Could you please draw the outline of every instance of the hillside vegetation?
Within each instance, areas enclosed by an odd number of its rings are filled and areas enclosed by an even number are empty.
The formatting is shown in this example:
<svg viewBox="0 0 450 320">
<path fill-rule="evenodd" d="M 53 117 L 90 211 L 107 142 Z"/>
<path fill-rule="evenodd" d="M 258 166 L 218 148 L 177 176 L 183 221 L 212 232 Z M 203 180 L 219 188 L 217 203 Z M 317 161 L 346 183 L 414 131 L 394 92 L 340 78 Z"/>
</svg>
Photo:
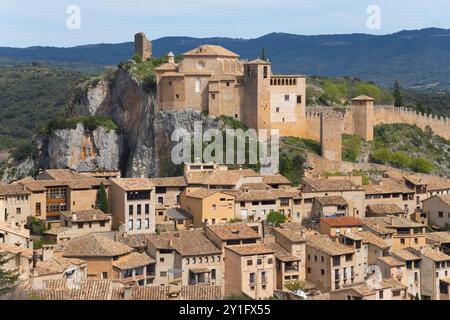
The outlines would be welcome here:
<svg viewBox="0 0 450 320">
<path fill-rule="evenodd" d="M 369 143 L 363 142 L 359 137 L 352 135 L 343 135 L 343 161 L 360 162 L 367 158 L 370 162 L 388 165 L 402 169 L 424 173 L 430 173 L 445 176 L 450 176 L 450 141 L 435 135 L 429 127 L 425 130 L 422 130 L 418 127 L 414 125 L 400 124 L 385 124 L 374 127 L 374 141 Z"/>
<path fill-rule="evenodd" d="M 83 76 L 81 73 L 67 69 L 55 68 L 35 63 L 31 65 L 24 65 L 13 67 L 0 67 L 0 151 L 15 149 L 30 140 L 37 125 L 41 122 L 46 121 L 59 113 L 64 109 L 66 102 L 66 88 L 74 81 Z"/>
</svg>

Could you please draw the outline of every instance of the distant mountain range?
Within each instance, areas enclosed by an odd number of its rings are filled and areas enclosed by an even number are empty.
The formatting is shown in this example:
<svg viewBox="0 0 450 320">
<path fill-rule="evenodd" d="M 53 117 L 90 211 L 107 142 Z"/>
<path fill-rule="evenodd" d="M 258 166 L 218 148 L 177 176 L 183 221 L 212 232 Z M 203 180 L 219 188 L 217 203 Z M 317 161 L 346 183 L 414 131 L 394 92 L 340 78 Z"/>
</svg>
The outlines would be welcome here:
<svg viewBox="0 0 450 320">
<path fill-rule="evenodd" d="M 219 44 L 239 54 L 245 59 L 255 59 L 264 47 L 267 56 L 273 64 L 273 70 L 277 73 L 288 73 L 334 77 L 339 76 L 350 76 L 365 79 L 390 88 L 395 80 L 400 80 L 402 87 L 424 88 L 440 90 L 450 88 L 450 29 L 429 28 L 420 30 L 402 31 L 394 34 L 378 36 L 363 34 L 329 35 L 307 36 L 282 33 L 273 33 L 254 39 L 164 37 L 153 41 L 154 55 L 159 56 L 171 51 L 180 54 L 202 44 Z M 0 47 L 0 65 L 4 65 L 35 61 L 43 61 L 70 66 L 77 69 L 95 70 L 108 65 L 115 65 L 133 55 L 133 42 L 128 43 L 87 45 L 69 48 L 41 47 L 33 47 L 22 49 L 16 48 Z"/>
</svg>

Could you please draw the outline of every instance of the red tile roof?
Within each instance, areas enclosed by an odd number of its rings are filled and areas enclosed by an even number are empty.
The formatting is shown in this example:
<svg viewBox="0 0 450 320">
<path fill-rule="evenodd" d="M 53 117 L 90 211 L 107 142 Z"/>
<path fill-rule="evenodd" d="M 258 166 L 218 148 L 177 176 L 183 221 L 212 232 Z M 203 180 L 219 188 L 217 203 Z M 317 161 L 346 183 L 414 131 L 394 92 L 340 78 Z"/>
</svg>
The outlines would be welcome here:
<svg viewBox="0 0 450 320">
<path fill-rule="evenodd" d="M 332 227 L 349 227 L 353 226 L 357 227 L 358 226 L 362 226 L 362 220 L 358 218 L 352 217 L 347 217 L 337 217 L 321 218 L 321 224 L 322 222 Z"/>
</svg>

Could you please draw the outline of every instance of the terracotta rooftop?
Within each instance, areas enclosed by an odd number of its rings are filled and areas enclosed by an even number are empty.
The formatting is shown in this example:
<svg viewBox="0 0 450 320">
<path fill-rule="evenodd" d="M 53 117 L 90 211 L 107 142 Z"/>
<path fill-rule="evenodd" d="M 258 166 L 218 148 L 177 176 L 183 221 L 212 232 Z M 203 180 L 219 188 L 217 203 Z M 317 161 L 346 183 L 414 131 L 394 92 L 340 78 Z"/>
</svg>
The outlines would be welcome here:
<svg viewBox="0 0 450 320">
<path fill-rule="evenodd" d="M 362 187 L 365 191 L 366 194 L 379 194 L 400 193 L 411 193 L 415 191 L 409 188 L 403 183 L 391 178 L 383 178 L 380 182 L 376 183 L 372 183 L 367 185 L 363 185 Z"/>
<path fill-rule="evenodd" d="M 309 246 L 333 256 L 348 254 L 355 253 L 355 250 L 351 247 L 342 244 L 335 241 L 330 237 L 325 235 L 316 235 L 307 237 L 307 246 Z"/>
<path fill-rule="evenodd" d="M 181 177 L 177 177 L 159 178 L 153 178 L 149 179 L 152 184 L 157 187 L 183 187 L 187 186 L 187 184 L 184 177 L 182 175 Z"/>
<path fill-rule="evenodd" d="M 0 184 L 0 196 L 7 196 L 26 195 L 30 195 L 31 193 L 29 191 L 25 190 L 23 186 L 15 184 L 3 185 Z"/>
<path fill-rule="evenodd" d="M 395 231 L 395 229 L 400 228 L 418 228 L 425 227 L 425 225 L 418 223 L 408 219 L 402 217 L 392 216 L 388 216 L 384 217 L 372 217 L 363 219 L 363 224 L 368 227 L 382 233 L 389 233 L 387 230 Z"/>
<path fill-rule="evenodd" d="M 386 249 L 390 247 L 387 243 L 387 242 L 382 239 L 371 232 L 367 231 L 358 231 L 354 232 L 351 232 L 358 236 L 362 239 L 363 243 L 368 243 L 377 246 L 377 247 L 382 249 Z"/>
<path fill-rule="evenodd" d="M 130 299 L 133 300 L 143 301 L 148 300 L 187 300 L 191 301 L 200 300 L 220 300 L 222 297 L 220 286 L 202 285 L 195 285 L 190 286 L 182 286 L 180 290 L 169 286 L 135 286 L 131 288 L 131 294 Z M 124 300 L 124 287 L 114 289 L 113 300 Z M 169 296 L 171 292 L 177 294 L 172 297 Z"/>
<path fill-rule="evenodd" d="M 371 204 L 373 205 L 368 205 L 368 210 L 374 214 L 377 215 L 389 215 L 402 214 L 404 211 L 398 205 L 394 204 Z"/>
<path fill-rule="evenodd" d="M 0 252 L 4 252 L 15 255 L 20 255 L 27 258 L 31 259 L 33 255 L 33 250 L 31 249 L 20 247 L 13 244 L 10 244 L 0 243 Z"/>
<path fill-rule="evenodd" d="M 143 253 L 132 252 L 132 253 L 122 256 L 117 260 L 113 261 L 113 266 L 121 270 L 132 269 L 141 267 L 146 266 L 150 264 L 155 263 L 155 260 L 149 256 L 147 254 Z"/>
<path fill-rule="evenodd" d="M 450 243 L 450 232 L 445 231 L 443 232 L 438 232 L 426 233 L 426 239 L 432 242 L 438 243 L 441 244 L 446 244 Z"/>
<path fill-rule="evenodd" d="M 354 183 L 349 180 L 343 179 L 335 179 L 319 178 L 315 178 L 307 177 L 309 178 L 304 178 L 302 186 L 302 191 L 306 192 L 323 191 L 351 191 L 362 190 L 360 186 L 355 185 Z"/>
<path fill-rule="evenodd" d="M 111 217 L 102 212 L 101 210 L 97 209 L 91 209 L 93 210 L 74 211 L 76 212 L 68 211 L 61 212 L 61 215 L 65 216 L 67 218 L 71 221 L 75 223 L 78 222 L 87 222 L 102 221 L 106 221 L 111 220 Z M 75 220 L 73 220 L 73 219 L 75 215 Z"/>
<path fill-rule="evenodd" d="M 392 250 L 391 253 L 393 256 L 404 261 L 408 261 L 419 260 L 422 258 L 409 250 L 405 249 L 395 249 L 397 250 Z"/>
<path fill-rule="evenodd" d="M 302 260 L 300 258 L 293 255 L 278 244 L 279 243 L 273 242 L 269 242 L 264 244 L 269 247 L 273 250 L 275 251 L 275 258 L 283 262 L 293 262 Z"/>
<path fill-rule="evenodd" d="M 129 246 L 136 249 L 141 248 L 145 248 L 147 239 L 147 234 L 133 234 L 131 235 L 126 235 L 122 238 L 117 241 L 119 241 Z"/>
<path fill-rule="evenodd" d="M 201 45 L 200 47 L 196 48 L 184 53 L 183 56 L 215 56 L 226 57 L 237 58 L 240 56 L 239 55 L 221 46 L 205 44 L 206 45 Z"/>
<path fill-rule="evenodd" d="M 46 174 L 52 178 L 50 179 L 57 180 L 67 180 L 80 179 L 84 179 L 87 177 L 69 169 L 46 169 L 40 174 Z"/>
<path fill-rule="evenodd" d="M 62 274 L 66 270 L 71 267 L 85 265 L 86 261 L 74 258 L 66 258 L 54 256 L 44 262 L 40 261 L 36 264 L 36 272 L 37 272 L 36 276 L 46 276 L 56 274 Z M 30 273 L 30 276 L 34 276 L 34 273 Z"/>
<path fill-rule="evenodd" d="M 188 197 L 199 199 L 203 199 L 215 194 L 218 193 L 226 194 L 228 197 L 232 197 L 234 202 L 235 193 L 229 191 L 217 190 L 199 189 L 191 192 L 187 192 L 186 195 Z"/>
<path fill-rule="evenodd" d="M 450 261 L 450 256 L 446 254 L 439 250 L 428 247 L 424 247 L 420 249 L 420 254 L 425 257 L 436 262 L 449 261 Z M 418 251 L 412 251 L 415 253 Z"/>
<path fill-rule="evenodd" d="M 110 180 L 117 185 L 125 191 L 137 191 L 150 190 L 154 188 L 154 183 L 150 180 L 152 179 L 142 178 L 115 178 Z"/>
<path fill-rule="evenodd" d="M 292 182 L 288 179 L 282 175 L 278 174 L 276 175 L 262 175 L 262 179 L 265 184 L 272 185 L 292 185 Z"/>
<path fill-rule="evenodd" d="M 226 250 L 229 250 L 237 254 L 242 256 L 257 255 L 261 255 L 274 254 L 275 252 L 273 249 L 265 245 L 259 244 L 245 244 L 243 245 L 238 245 L 230 246 L 226 247 Z"/>
<path fill-rule="evenodd" d="M 347 216 L 343 216 L 345 217 L 335 217 L 321 218 L 319 222 L 324 223 L 332 227 L 357 227 L 362 226 L 363 223 L 361 219 L 353 217 Z"/>
<path fill-rule="evenodd" d="M 273 228 L 274 232 L 277 232 L 289 240 L 290 242 L 295 243 L 301 243 L 306 242 L 306 238 L 300 233 L 304 231 L 303 230 L 295 231 L 288 227 L 284 226 L 282 227 L 277 227 Z"/>
<path fill-rule="evenodd" d="M 66 244 L 63 250 L 63 257 L 111 257 L 124 255 L 131 252 L 134 249 L 122 243 L 114 241 L 104 236 L 99 235 L 95 234 L 89 234 L 79 237 L 73 238 Z"/>
<path fill-rule="evenodd" d="M 160 235 L 152 234 L 147 236 L 148 242 L 155 246 L 158 249 L 170 249 L 175 250 L 182 256 L 198 256 L 207 255 L 220 254 L 221 250 L 214 245 L 205 235 L 204 230 L 200 229 L 195 229 L 193 230 L 182 230 L 175 232 L 161 233 Z"/>
<path fill-rule="evenodd" d="M 378 260 L 386 264 L 391 267 L 397 267 L 404 266 L 405 264 L 404 262 L 397 259 L 391 256 L 384 256 L 382 257 L 378 257 Z"/>
<path fill-rule="evenodd" d="M 236 201 L 240 202 L 241 200 L 242 202 L 249 201 L 273 201 L 277 199 L 278 198 L 274 193 L 269 190 L 252 190 L 254 191 L 242 192 L 242 191 L 237 193 L 236 196 Z"/>
<path fill-rule="evenodd" d="M 113 291 L 114 283 L 109 280 L 82 280 L 79 286 L 70 285 L 67 280 L 52 280 L 44 282 L 45 290 L 37 290 L 31 291 L 38 299 L 45 300 L 111 300 Z"/>
<path fill-rule="evenodd" d="M 238 239 L 255 239 L 260 238 L 260 235 L 249 226 L 243 223 L 238 224 L 218 225 L 213 225 L 207 226 L 207 229 L 214 233 L 217 237 L 223 241 Z"/>
<path fill-rule="evenodd" d="M 427 186 L 427 191 L 433 191 L 450 189 L 450 179 L 445 178 L 427 174 L 414 173 L 405 175 L 403 172 L 391 171 L 386 174 L 396 179 L 399 181 L 403 182 L 406 180 L 415 185 L 422 186 Z"/>
<path fill-rule="evenodd" d="M 323 206 L 345 206 L 347 205 L 347 201 L 341 196 L 324 196 L 322 197 L 317 197 L 313 198 L 315 199 Z"/>
<path fill-rule="evenodd" d="M 238 183 L 241 178 L 248 177 L 259 177 L 258 173 L 251 169 L 240 169 L 236 170 L 222 170 L 206 171 L 190 172 L 186 174 L 186 179 L 188 184 L 212 185 L 227 186 L 234 186 Z"/>
</svg>

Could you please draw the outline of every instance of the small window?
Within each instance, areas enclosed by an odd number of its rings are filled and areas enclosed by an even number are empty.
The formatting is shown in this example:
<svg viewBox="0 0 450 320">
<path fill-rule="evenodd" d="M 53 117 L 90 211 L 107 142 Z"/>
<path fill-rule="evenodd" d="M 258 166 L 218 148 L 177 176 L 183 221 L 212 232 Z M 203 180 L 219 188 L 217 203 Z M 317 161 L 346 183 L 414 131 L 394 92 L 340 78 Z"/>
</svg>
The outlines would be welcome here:
<svg viewBox="0 0 450 320">
<path fill-rule="evenodd" d="M 278 106 L 276 109 L 277 114 L 278 113 L 280 112 L 280 108 Z"/>
<path fill-rule="evenodd" d="M 211 99 L 214 100 L 215 100 L 216 96 L 214 93 L 212 94 L 211 95 Z"/>
<path fill-rule="evenodd" d="M 176 99 L 179 99 L 179 94 L 176 94 Z"/>
<path fill-rule="evenodd" d="M 439 218 L 443 218 L 444 214 L 441 210 L 439 213 L 438 211 L 438 214 Z"/>
<path fill-rule="evenodd" d="M 252 266 L 253 264 L 253 260 L 247 260 L 247 266 Z"/>
<path fill-rule="evenodd" d="M 285 95 L 284 98 L 284 99 L 286 102 L 290 100 L 290 96 L 289 95 Z"/>
<path fill-rule="evenodd" d="M 258 265 L 262 265 L 263 262 L 262 259 L 258 259 L 257 262 Z"/>
<path fill-rule="evenodd" d="M 297 104 L 301 104 L 302 102 L 302 96 L 300 95 L 298 96 L 297 97 Z"/>
</svg>

